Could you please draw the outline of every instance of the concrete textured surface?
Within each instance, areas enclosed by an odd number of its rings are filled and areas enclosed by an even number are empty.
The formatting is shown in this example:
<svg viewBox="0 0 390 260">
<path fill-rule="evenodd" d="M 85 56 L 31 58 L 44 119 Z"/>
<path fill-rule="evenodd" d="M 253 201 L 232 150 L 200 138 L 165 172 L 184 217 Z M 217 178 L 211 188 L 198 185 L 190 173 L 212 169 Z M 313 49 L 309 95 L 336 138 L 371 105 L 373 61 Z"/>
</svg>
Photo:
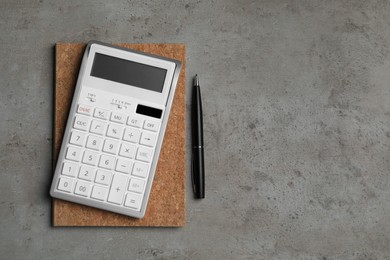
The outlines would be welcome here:
<svg viewBox="0 0 390 260">
<path fill-rule="evenodd" d="M 0 259 L 289 259 L 390 259 L 390 173 L 390 4 L 386 1 L 274 1 L 96 1 L 0 0 L 0 253 Z M 187 44 L 189 88 L 192 74 L 199 73 L 203 97 L 206 149 L 207 199 L 200 201 L 193 201 L 188 177 L 187 196 L 187 226 L 182 228 L 52 228 L 50 199 L 53 99 L 53 45 L 57 42 L 84 42 L 91 39 L 112 42 L 146 43 L 177 42 Z"/>
</svg>

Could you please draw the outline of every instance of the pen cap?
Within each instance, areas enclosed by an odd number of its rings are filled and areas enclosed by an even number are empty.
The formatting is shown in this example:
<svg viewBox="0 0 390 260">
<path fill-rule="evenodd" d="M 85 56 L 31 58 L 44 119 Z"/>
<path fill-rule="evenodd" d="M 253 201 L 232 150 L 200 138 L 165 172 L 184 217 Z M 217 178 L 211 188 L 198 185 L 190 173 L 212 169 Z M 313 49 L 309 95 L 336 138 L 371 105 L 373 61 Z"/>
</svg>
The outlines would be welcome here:
<svg viewBox="0 0 390 260">
<path fill-rule="evenodd" d="M 202 106 L 200 88 L 197 84 L 193 87 L 192 104 L 192 117 L 191 115 L 192 121 L 192 145 L 195 146 L 203 146 L 203 125 Z"/>
</svg>

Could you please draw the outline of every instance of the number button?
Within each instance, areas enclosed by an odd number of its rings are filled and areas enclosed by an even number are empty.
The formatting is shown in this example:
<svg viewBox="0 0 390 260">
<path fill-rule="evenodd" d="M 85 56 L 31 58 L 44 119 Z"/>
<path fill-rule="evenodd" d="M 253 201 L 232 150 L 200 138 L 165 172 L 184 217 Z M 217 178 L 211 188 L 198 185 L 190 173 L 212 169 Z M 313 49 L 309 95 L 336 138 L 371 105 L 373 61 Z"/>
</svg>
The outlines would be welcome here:
<svg viewBox="0 0 390 260">
<path fill-rule="evenodd" d="M 67 159 L 74 161 L 78 161 L 76 162 L 80 161 L 82 151 L 80 149 L 73 147 L 68 147 L 66 155 L 66 159 Z"/>
<path fill-rule="evenodd" d="M 138 210 L 140 207 L 142 199 L 140 196 L 133 194 L 128 193 L 126 197 L 125 204 L 123 204 L 127 207 L 133 208 Z"/>
<path fill-rule="evenodd" d="M 145 182 L 144 180 L 141 180 L 133 178 L 130 181 L 128 189 L 130 191 L 138 193 L 142 193 L 144 188 Z"/>
<path fill-rule="evenodd" d="M 126 115 L 119 113 L 113 112 L 111 115 L 111 116 L 110 120 L 114 122 L 121 123 L 121 124 L 125 123 L 126 119 Z"/>
<path fill-rule="evenodd" d="M 150 131 L 157 132 L 160 124 L 158 122 L 146 120 L 144 124 L 144 127 L 143 128 Z"/>
<path fill-rule="evenodd" d="M 86 164 L 92 165 L 96 165 L 97 158 L 98 154 L 94 152 L 87 150 L 84 153 L 84 154 L 82 162 Z"/>
<path fill-rule="evenodd" d="M 94 112 L 94 117 L 107 120 L 109 116 L 109 111 L 103 109 L 97 108 L 96 108 Z"/>
<path fill-rule="evenodd" d="M 105 185 L 109 185 L 110 183 L 111 178 L 112 174 L 111 173 L 106 171 L 98 170 L 96 175 L 95 182 L 101 184 Z"/>
<path fill-rule="evenodd" d="M 141 136 L 140 143 L 141 144 L 146 146 L 153 147 L 155 144 L 156 139 L 156 135 L 152 133 L 148 132 L 143 132 Z"/>
<path fill-rule="evenodd" d="M 140 135 L 140 130 L 132 128 L 126 128 L 125 131 L 123 138 L 123 140 L 128 141 L 134 143 L 138 143 Z"/>
<path fill-rule="evenodd" d="M 76 187 L 74 193 L 79 195 L 87 197 L 88 196 L 89 196 L 91 185 L 88 183 L 83 182 L 79 181 L 78 183 L 77 181 Z"/>
<path fill-rule="evenodd" d="M 143 120 L 139 118 L 130 116 L 128 119 L 127 124 L 134 127 L 140 128 L 142 126 L 143 122 Z"/>
<path fill-rule="evenodd" d="M 91 124 L 90 132 L 93 133 L 100 135 L 103 135 L 105 131 L 106 127 L 106 123 L 102 122 L 103 121 L 93 120 Z"/>
<path fill-rule="evenodd" d="M 133 170 L 132 175 L 139 177 L 146 178 L 148 174 L 148 165 L 141 163 L 136 162 L 135 164 L 134 162 L 134 166 Z"/>
<path fill-rule="evenodd" d="M 88 129 L 89 123 L 89 119 L 81 116 L 76 116 L 74 122 L 74 128 L 77 129 L 85 131 L 89 130 Z"/>
<path fill-rule="evenodd" d="M 92 111 L 93 109 L 92 107 L 87 105 L 79 104 L 78 107 L 77 113 L 78 113 L 90 116 L 92 115 Z"/>
<path fill-rule="evenodd" d="M 92 181 L 94 177 L 94 169 L 90 167 L 86 166 L 82 165 L 84 166 L 81 166 L 80 171 L 78 177 L 80 179 L 86 180 L 88 181 Z"/>
<path fill-rule="evenodd" d="M 99 167 L 111 170 L 112 169 L 114 168 L 115 161 L 115 157 L 105 155 L 101 155 L 99 163 Z"/>
<path fill-rule="evenodd" d="M 72 131 L 69 143 L 79 146 L 83 146 L 84 145 L 85 137 L 86 135 L 83 133 L 76 131 Z"/>
<path fill-rule="evenodd" d="M 142 161 L 146 162 L 150 162 L 152 158 L 152 156 L 153 150 L 145 147 L 139 147 L 137 152 L 136 159 Z"/>
<path fill-rule="evenodd" d="M 74 182 L 72 179 L 70 179 L 62 177 L 63 178 L 60 178 L 57 189 L 62 191 L 69 192 L 69 193 L 73 191 L 72 190 Z"/>
<path fill-rule="evenodd" d="M 119 153 L 119 155 L 128 158 L 134 158 L 136 153 L 136 147 L 137 146 L 126 143 L 122 143 Z"/>
<path fill-rule="evenodd" d="M 103 139 L 99 137 L 95 136 L 89 136 L 87 142 L 86 147 L 91 149 L 98 150 L 101 148 L 102 142 Z"/>
<path fill-rule="evenodd" d="M 108 189 L 100 186 L 94 186 L 92 190 L 91 198 L 103 201 L 105 201 L 106 198 L 108 193 Z"/>
<path fill-rule="evenodd" d="M 75 164 L 67 162 L 66 161 L 63 165 L 62 172 L 63 175 L 72 176 L 70 177 L 75 177 L 77 173 L 78 169 L 78 166 Z"/>
<path fill-rule="evenodd" d="M 117 164 L 115 169 L 116 171 L 128 174 L 130 174 L 132 169 L 133 163 L 129 160 L 124 159 L 120 158 L 117 160 Z"/>
<path fill-rule="evenodd" d="M 128 179 L 126 176 L 119 174 L 115 174 L 113 178 L 113 180 L 109 194 L 108 200 L 107 201 L 111 203 L 118 204 L 118 205 L 122 204 L 123 199 L 125 191 L 127 184 Z"/>
<path fill-rule="evenodd" d="M 123 127 L 115 125 L 110 124 L 108 127 L 107 133 L 106 135 L 110 137 L 118 139 L 121 138 L 123 129 Z"/>
<path fill-rule="evenodd" d="M 119 147 L 119 143 L 116 141 L 108 139 L 106 139 L 104 143 L 103 150 L 104 152 L 112 154 L 116 154 L 118 151 Z"/>
</svg>

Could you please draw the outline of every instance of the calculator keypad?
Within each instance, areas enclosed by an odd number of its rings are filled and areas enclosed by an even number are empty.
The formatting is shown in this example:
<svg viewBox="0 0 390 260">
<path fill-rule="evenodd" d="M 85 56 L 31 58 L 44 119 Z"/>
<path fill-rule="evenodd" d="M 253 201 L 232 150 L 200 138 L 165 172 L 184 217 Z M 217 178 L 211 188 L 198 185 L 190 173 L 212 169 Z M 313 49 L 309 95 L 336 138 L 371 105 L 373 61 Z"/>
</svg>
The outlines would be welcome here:
<svg viewBox="0 0 390 260">
<path fill-rule="evenodd" d="M 159 121 L 144 119 L 138 116 L 127 115 L 95 107 L 80 104 L 73 120 L 73 126 L 67 145 L 65 159 L 62 164 L 61 173 L 57 186 L 57 190 L 83 197 L 88 197 L 96 201 L 118 205 L 133 209 L 140 210 L 156 142 L 160 125 Z"/>
</svg>

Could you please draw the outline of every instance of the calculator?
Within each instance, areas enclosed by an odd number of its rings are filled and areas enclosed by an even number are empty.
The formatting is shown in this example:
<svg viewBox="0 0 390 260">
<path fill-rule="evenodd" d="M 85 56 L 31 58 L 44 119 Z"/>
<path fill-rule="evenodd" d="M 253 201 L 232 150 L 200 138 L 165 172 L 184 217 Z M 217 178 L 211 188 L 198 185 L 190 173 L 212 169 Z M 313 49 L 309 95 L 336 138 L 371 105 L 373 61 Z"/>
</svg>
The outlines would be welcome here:
<svg viewBox="0 0 390 260">
<path fill-rule="evenodd" d="M 181 67 L 179 61 L 94 41 L 90 41 L 86 47 L 82 61 L 74 94 L 50 191 L 52 197 L 57 198 L 138 218 L 142 218 L 145 214 L 156 168 Z"/>
</svg>

